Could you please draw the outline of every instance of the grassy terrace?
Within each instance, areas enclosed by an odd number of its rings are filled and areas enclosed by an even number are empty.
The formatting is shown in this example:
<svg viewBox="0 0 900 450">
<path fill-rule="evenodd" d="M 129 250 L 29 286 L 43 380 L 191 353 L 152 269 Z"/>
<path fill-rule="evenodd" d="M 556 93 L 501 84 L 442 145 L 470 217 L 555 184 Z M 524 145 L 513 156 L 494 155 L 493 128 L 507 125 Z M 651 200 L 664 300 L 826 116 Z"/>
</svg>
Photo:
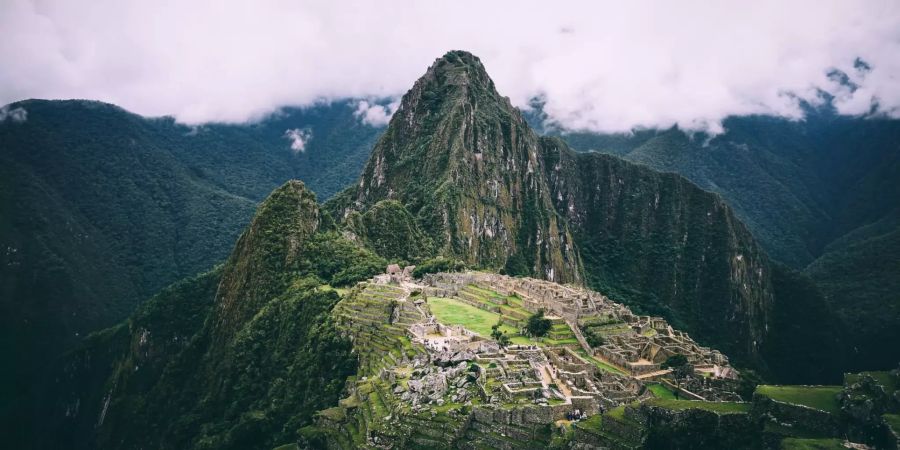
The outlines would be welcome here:
<svg viewBox="0 0 900 450">
<path fill-rule="evenodd" d="M 652 384 L 648 385 L 648 389 L 652 392 L 654 396 L 660 399 L 664 399 L 675 400 L 676 398 L 673 392 L 667 387 L 661 384 L 657 383 Z"/>
<path fill-rule="evenodd" d="M 900 433 L 900 415 L 896 414 L 886 414 L 882 416 L 886 424 L 895 432 Z"/>
<path fill-rule="evenodd" d="M 583 349 L 579 348 L 577 352 L 580 356 L 589 362 L 593 364 L 598 368 L 602 370 L 620 375 L 628 375 L 628 374 L 616 367 L 587 354 Z"/>
<path fill-rule="evenodd" d="M 844 450 L 847 448 L 843 446 L 843 441 L 839 439 L 814 439 L 792 438 L 786 438 L 781 443 L 781 450 Z"/>
<path fill-rule="evenodd" d="M 451 325 L 460 325 L 478 334 L 483 337 L 490 337 L 491 331 L 491 327 L 499 321 L 500 315 L 470 305 L 461 301 L 449 298 L 433 297 L 428 297 L 428 304 L 432 313 L 440 323 Z M 500 330 L 506 332 L 512 337 L 518 337 L 518 330 L 507 325 L 501 325 Z"/>
<path fill-rule="evenodd" d="M 759 385 L 754 393 L 773 399 L 773 400 L 785 403 L 805 406 L 827 412 L 837 414 L 841 410 L 836 396 L 842 390 L 842 386 L 785 386 Z"/>
<path fill-rule="evenodd" d="M 483 337 L 489 338 L 492 326 L 500 320 L 502 315 L 479 308 L 457 299 L 437 297 L 428 297 L 428 303 L 431 311 L 438 321 L 448 325 L 461 325 Z M 520 335 L 518 329 L 512 326 L 504 324 L 499 328 L 508 334 L 513 344 L 546 346 L 567 345 L 577 345 L 577 340 L 567 325 L 555 325 L 551 334 L 561 338 L 557 339 L 546 337 L 540 340 L 534 340 L 528 337 Z"/>
<path fill-rule="evenodd" d="M 597 414 L 592 416 L 591 416 L 584 420 L 579 421 L 575 423 L 575 427 L 583 429 L 589 431 L 600 431 L 602 424 L 602 414 Z"/>
<path fill-rule="evenodd" d="M 750 403 L 742 402 L 712 402 L 702 401 L 680 400 L 658 398 L 647 401 L 648 404 L 668 409 L 675 410 L 698 409 L 719 413 L 729 414 L 730 413 L 749 413 L 750 409 Z"/>
</svg>

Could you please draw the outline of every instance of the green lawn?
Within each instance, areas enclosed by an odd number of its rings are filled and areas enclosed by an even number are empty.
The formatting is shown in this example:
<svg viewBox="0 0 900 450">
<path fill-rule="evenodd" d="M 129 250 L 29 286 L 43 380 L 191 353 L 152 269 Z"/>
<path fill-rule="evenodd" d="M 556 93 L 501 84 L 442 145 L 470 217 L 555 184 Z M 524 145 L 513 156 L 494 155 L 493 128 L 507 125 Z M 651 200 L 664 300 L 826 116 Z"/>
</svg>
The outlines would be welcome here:
<svg viewBox="0 0 900 450">
<path fill-rule="evenodd" d="M 676 399 L 674 393 L 667 387 L 661 384 L 657 383 L 652 384 L 648 385 L 648 389 L 658 398 L 663 399 Z"/>
<path fill-rule="evenodd" d="M 455 299 L 436 297 L 429 297 L 427 301 L 431 311 L 438 321 L 447 325 L 461 325 L 483 337 L 490 337 L 491 327 L 498 322 L 500 315 L 470 305 Z M 507 325 L 502 325 L 499 329 L 508 333 L 515 344 L 518 337 L 517 330 Z"/>
<path fill-rule="evenodd" d="M 656 399 L 648 400 L 648 404 L 674 410 L 697 409 L 721 413 L 747 413 L 750 409 L 750 403 L 740 402 L 714 402 L 702 401 L 680 400 L 658 398 Z"/>
<path fill-rule="evenodd" d="M 428 303 L 432 312 L 439 322 L 449 325 L 461 325 L 483 337 L 490 337 L 491 327 L 497 323 L 502 315 L 481 309 L 453 298 L 429 297 Z M 561 345 L 578 344 L 577 340 L 569 329 L 571 336 L 556 340 L 548 337 L 536 340 L 520 335 L 517 328 L 504 324 L 499 328 L 508 334 L 512 344 L 525 345 L 552 346 Z M 560 325 L 567 329 L 568 325 Z M 559 326 L 555 326 L 559 330 Z"/>
<path fill-rule="evenodd" d="M 780 402 L 805 406 L 827 412 L 836 414 L 840 412 L 840 407 L 836 397 L 843 387 L 839 386 L 785 386 L 759 385 L 756 390 L 756 394 L 762 395 Z"/>
</svg>

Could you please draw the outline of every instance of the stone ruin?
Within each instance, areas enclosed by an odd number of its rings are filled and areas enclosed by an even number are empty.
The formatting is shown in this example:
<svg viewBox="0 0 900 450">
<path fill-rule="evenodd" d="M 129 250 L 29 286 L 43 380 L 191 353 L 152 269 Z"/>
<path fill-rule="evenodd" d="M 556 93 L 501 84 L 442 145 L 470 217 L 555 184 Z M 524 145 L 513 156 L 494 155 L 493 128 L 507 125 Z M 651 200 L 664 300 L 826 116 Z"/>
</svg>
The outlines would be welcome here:
<svg viewBox="0 0 900 450">
<path fill-rule="evenodd" d="M 413 282 L 413 272 L 417 266 L 413 265 L 405 266 L 402 270 L 398 264 L 391 264 L 386 267 L 385 274 L 374 277 L 373 281 L 377 284 L 396 284 L 409 283 Z"/>
<path fill-rule="evenodd" d="M 739 373 L 729 365 L 728 358 L 716 350 L 698 345 L 688 334 L 674 329 L 661 317 L 635 315 L 626 306 L 616 303 L 599 293 L 581 288 L 528 278 L 515 278 L 497 274 L 478 272 L 428 274 L 423 279 L 426 296 L 457 297 L 465 294 L 462 289 L 471 285 L 521 299 L 524 309 L 533 313 L 543 309 L 549 317 L 559 317 L 565 320 L 578 339 L 580 346 L 590 355 L 621 370 L 631 376 L 640 380 L 651 380 L 661 378 L 671 372 L 660 367 L 669 357 L 680 354 L 685 356 L 699 378 L 715 380 L 730 380 L 720 383 L 712 383 L 724 388 L 739 378 Z M 593 326 L 602 335 L 605 342 L 595 348 L 589 345 L 584 336 L 584 330 Z"/>
</svg>

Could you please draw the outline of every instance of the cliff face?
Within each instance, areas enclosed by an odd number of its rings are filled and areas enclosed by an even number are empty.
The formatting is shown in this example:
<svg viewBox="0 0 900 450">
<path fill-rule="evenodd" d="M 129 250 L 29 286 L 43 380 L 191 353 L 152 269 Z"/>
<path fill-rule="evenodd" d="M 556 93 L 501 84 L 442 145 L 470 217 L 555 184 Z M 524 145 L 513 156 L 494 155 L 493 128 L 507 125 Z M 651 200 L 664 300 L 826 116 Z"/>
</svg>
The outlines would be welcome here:
<svg viewBox="0 0 900 450">
<path fill-rule="evenodd" d="M 539 140 L 507 98 L 500 97 L 480 61 L 466 52 L 451 52 L 435 62 L 407 94 L 385 133 L 376 145 L 357 185 L 340 195 L 333 208 L 341 219 L 354 210 L 364 212 L 383 199 L 398 200 L 415 217 L 419 227 L 431 237 L 438 253 L 460 259 L 472 265 L 495 270 L 503 269 L 512 273 L 533 275 L 560 282 L 582 282 L 581 271 L 571 234 L 554 212 L 541 165 Z"/>
<path fill-rule="evenodd" d="M 556 210 L 567 219 L 581 254 L 588 285 L 649 313 L 665 316 L 674 323 L 688 329 L 706 343 L 713 343 L 730 355 L 758 359 L 760 349 L 766 338 L 768 317 L 774 305 L 769 262 L 744 225 L 738 221 L 721 198 L 699 188 L 681 176 L 658 172 L 605 154 L 573 152 L 560 139 L 544 138 L 541 142 L 545 173 Z"/>
</svg>

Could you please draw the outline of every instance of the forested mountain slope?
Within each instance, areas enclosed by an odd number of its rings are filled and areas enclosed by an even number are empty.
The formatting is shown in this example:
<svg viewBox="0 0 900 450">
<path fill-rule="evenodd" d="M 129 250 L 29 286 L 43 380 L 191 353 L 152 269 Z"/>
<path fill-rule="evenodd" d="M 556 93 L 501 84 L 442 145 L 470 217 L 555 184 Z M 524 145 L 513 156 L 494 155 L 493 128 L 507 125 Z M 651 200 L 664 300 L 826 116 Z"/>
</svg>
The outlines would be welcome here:
<svg viewBox="0 0 900 450">
<path fill-rule="evenodd" d="M 40 391 L 48 366 L 54 358 L 88 333 L 125 318 L 143 300 L 174 281 L 209 269 L 222 261 L 262 198 L 286 180 L 300 176 L 326 197 L 347 184 L 358 171 L 380 129 L 362 124 L 354 114 L 356 104 L 348 101 L 302 109 L 287 109 L 258 124 L 183 126 L 168 118 L 144 118 L 105 103 L 85 101 L 29 101 L 13 104 L 9 108 L 26 111 L 24 120 L 0 122 L 0 281 L 0 355 L 11 369 L 0 374 L 0 415 L 12 433 L 25 432 L 18 420 L 32 414 L 32 396 Z M 303 130 L 308 137 L 303 152 L 294 150 L 284 132 L 294 129 Z"/>
</svg>

